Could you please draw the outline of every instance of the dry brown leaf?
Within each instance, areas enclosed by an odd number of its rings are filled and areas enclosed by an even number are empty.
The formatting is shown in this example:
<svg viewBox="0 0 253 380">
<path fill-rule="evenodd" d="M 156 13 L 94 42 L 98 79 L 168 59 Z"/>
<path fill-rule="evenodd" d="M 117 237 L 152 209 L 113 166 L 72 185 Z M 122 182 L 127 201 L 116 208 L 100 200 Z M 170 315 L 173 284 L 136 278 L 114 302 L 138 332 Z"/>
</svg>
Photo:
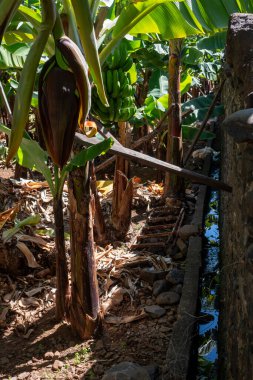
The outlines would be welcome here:
<svg viewBox="0 0 253 380">
<path fill-rule="evenodd" d="M 16 246 L 17 246 L 27 259 L 28 265 L 31 268 L 37 268 L 41 267 L 37 262 L 33 254 L 27 246 L 22 242 L 18 242 Z"/>
<path fill-rule="evenodd" d="M 1 213 L 0 214 L 0 229 L 2 229 L 5 224 L 8 220 L 12 220 L 18 211 L 20 206 L 20 203 L 17 203 L 15 206 Z"/>
<path fill-rule="evenodd" d="M 43 237 L 37 236 L 32 236 L 23 234 L 19 234 L 21 235 L 18 235 L 18 240 L 21 241 L 28 241 L 36 244 L 40 246 L 47 247 L 48 247 L 49 243 L 42 238 Z"/>
<path fill-rule="evenodd" d="M 105 322 L 109 324 L 124 324 L 129 323 L 142 319 L 144 319 L 148 314 L 145 313 L 145 311 L 142 311 L 141 314 L 137 315 L 119 317 L 117 316 L 109 316 L 105 318 Z"/>
<path fill-rule="evenodd" d="M 31 297 L 35 295 L 36 294 L 40 293 L 44 288 L 45 287 L 37 287 L 29 291 L 25 292 L 25 294 L 29 297 Z"/>
<path fill-rule="evenodd" d="M 35 306 L 36 307 L 40 305 L 40 304 L 39 300 L 33 297 L 30 297 L 26 298 L 22 297 L 19 301 L 18 303 L 20 307 L 26 308 L 31 306 Z"/>
<path fill-rule="evenodd" d="M 104 313 L 105 313 L 112 307 L 120 304 L 123 300 L 124 294 L 128 293 L 126 289 L 119 287 L 117 285 L 112 288 L 107 297 L 106 301 L 103 302 L 102 307 Z"/>
<path fill-rule="evenodd" d="M 26 182 L 23 186 L 23 188 L 32 190 L 37 189 L 39 189 L 45 187 L 49 187 L 48 183 L 46 182 L 48 181 L 40 181 L 42 182 L 35 181 L 37 182 L 33 181 L 28 181 L 30 182 Z"/>
</svg>

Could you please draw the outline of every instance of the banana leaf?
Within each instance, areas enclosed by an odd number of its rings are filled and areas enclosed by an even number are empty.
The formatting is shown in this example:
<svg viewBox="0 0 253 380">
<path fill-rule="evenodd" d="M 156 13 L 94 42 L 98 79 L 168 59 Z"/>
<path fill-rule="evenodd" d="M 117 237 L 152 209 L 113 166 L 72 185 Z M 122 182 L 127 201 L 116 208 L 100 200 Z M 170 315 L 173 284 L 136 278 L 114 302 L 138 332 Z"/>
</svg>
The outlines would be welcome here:
<svg viewBox="0 0 253 380">
<path fill-rule="evenodd" d="M 72 0 L 72 4 L 75 14 L 76 20 L 80 35 L 80 38 L 84 49 L 85 55 L 89 68 L 90 72 L 95 83 L 97 87 L 98 93 L 101 100 L 104 105 L 109 105 L 106 97 L 105 90 L 103 82 L 101 69 L 100 62 L 98 54 L 96 38 L 91 15 L 90 8 L 88 0 Z"/>
<path fill-rule="evenodd" d="M 195 127 L 193 127 L 186 125 L 182 125 L 182 133 L 183 139 L 188 140 L 193 140 L 199 129 Z M 201 133 L 200 140 L 211 140 L 215 138 L 217 136 L 213 133 L 208 131 L 204 131 Z"/>
<path fill-rule="evenodd" d="M 0 46 L 0 70 L 13 69 L 22 69 L 29 49 L 26 51 L 26 55 L 22 50 L 21 54 L 17 51 L 13 53 L 10 53 L 4 46 Z"/>
</svg>

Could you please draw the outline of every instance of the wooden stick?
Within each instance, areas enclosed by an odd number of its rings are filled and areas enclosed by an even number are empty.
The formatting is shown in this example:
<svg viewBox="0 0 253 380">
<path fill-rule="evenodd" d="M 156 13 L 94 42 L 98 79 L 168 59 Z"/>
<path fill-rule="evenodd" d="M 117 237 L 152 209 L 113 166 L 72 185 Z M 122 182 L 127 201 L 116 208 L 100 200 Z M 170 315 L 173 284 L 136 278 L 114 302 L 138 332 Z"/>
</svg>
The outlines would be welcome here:
<svg viewBox="0 0 253 380">
<path fill-rule="evenodd" d="M 174 226 L 174 224 L 168 224 L 164 225 L 155 225 L 147 226 L 143 227 L 142 232 L 146 231 L 147 232 L 153 230 L 163 230 L 172 229 Z"/>
<path fill-rule="evenodd" d="M 133 249 L 140 249 L 145 248 L 158 247 L 165 248 L 165 243 L 163 242 L 158 242 L 154 243 L 145 243 L 135 244 L 130 247 L 131 251 Z"/>
<path fill-rule="evenodd" d="M 170 107 L 163 116 L 158 123 L 156 127 L 152 132 L 145 136 L 139 139 L 131 145 L 131 149 L 135 149 L 139 147 L 146 142 L 150 141 L 152 139 L 158 134 L 162 132 L 163 132 L 163 130 L 167 128 L 167 124 L 163 124 L 165 120 L 169 115 L 172 111 L 172 107 Z M 116 156 L 113 156 L 108 159 L 99 165 L 97 165 L 95 169 L 96 173 L 106 168 L 110 165 L 116 160 Z M 191 109 L 182 114 L 182 118 L 183 118 L 187 116 L 194 111 Z"/>
<path fill-rule="evenodd" d="M 147 222 L 152 224 L 155 223 L 160 222 L 164 222 L 164 223 L 173 221 L 177 219 L 177 216 L 173 216 L 169 215 L 169 216 L 156 217 L 152 217 L 148 218 Z"/>
<path fill-rule="evenodd" d="M 166 172 L 171 172 L 177 175 L 190 180 L 196 183 L 204 184 L 211 187 L 227 191 L 232 193 L 232 187 L 225 183 L 213 179 L 204 175 L 176 166 L 149 156 L 144 154 L 119 145 L 120 144 L 114 144 L 110 149 L 111 152 L 118 155 L 130 160 L 137 162 L 146 166 L 156 168 L 162 170 Z M 86 136 L 76 132 L 75 137 L 76 142 L 82 145 L 90 146 L 96 144 L 97 144 L 101 141 L 96 138 L 89 138 Z"/>
<path fill-rule="evenodd" d="M 166 231 L 168 232 L 159 233 L 145 234 L 137 236 L 137 241 L 144 240 L 142 239 L 154 238 L 167 237 L 167 238 L 173 234 L 173 231 Z"/>
<path fill-rule="evenodd" d="M 220 85 L 220 86 L 208 110 L 204 120 L 203 120 L 201 125 L 196 135 L 195 136 L 193 141 L 183 161 L 183 165 L 185 166 L 187 162 L 193 151 L 193 150 L 201 135 L 206 126 L 207 123 L 212 113 L 217 101 L 220 94 L 223 88 L 223 87 L 226 80 L 225 78 Z"/>
</svg>

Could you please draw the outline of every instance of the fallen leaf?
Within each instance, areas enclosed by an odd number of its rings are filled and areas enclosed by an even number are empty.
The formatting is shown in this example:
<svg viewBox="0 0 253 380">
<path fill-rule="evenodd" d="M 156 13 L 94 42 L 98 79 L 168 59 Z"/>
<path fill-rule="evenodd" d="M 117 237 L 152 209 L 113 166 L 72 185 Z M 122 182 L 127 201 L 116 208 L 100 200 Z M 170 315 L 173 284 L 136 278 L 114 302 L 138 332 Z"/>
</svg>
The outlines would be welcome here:
<svg viewBox="0 0 253 380">
<path fill-rule="evenodd" d="M 128 293 L 127 290 L 121 287 L 118 287 L 117 285 L 115 286 L 114 286 L 108 294 L 106 301 L 103 302 L 102 307 L 104 313 L 105 313 L 112 307 L 120 304 L 123 300 L 124 294 Z"/>
<path fill-rule="evenodd" d="M 26 298 L 22 297 L 19 301 L 18 303 L 20 307 L 26 308 L 32 306 L 36 306 L 36 307 L 40 305 L 40 304 L 39 300 L 33 297 L 30 297 Z"/>
<path fill-rule="evenodd" d="M 48 183 L 46 182 L 48 181 L 37 182 L 39 181 L 34 182 L 36 181 L 28 181 L 30 182 L 26 182 L 23 186 L 25 188 L 33 190 L 35 189 L 39 189 L 45 187 L 49 187 Z"/>
<path fill-rule="evenodd" d="M 148 314 L 145 313 L 145 311 L 142 311 L 142 313 L 138 315 L 126 316 L 121 317 L 113 316 L 109 316 L 105 318 L 105 322 L 109 324 L 124 324 L 133 322 L 137 320 L 139 320 L 145 318 Z"/>
<path fill-rule="evenodd" d="M 113 191 L 113 181 L 109 180 L 99 180 L 101 181 L 96 181 L 96 184 L 97 188 L 102 195 L 106 195 L 110 192 Z"/>
<path fill-rule="evenodd" d="M 22 234 L 23 235 L 19 235 L 18 238 L 19 241 L 28 241 L 36 244 L 40 246 L 44 246 L 42 247 L 48 246 L 48 242 L 45 241 L 42 237 L 38 236 L 33 236 Z"/>
<path fill-rule="evenodd" d="M 12 220 L 18 211 L 20 206 L 20 202 L 13 207 L 1 213 L 0 214 L 0 229 L 2 229 L 5 224 L 8 220 Z"/>
<path fill-rule="evenodd" d="M 23 227 L 29 225 L 35 225 L 39 223 L 40 223 L 41 219 L 39 214 L 35 214 L 28 217 L 23 220 L 18 222 L 13 228 L 3 231 L 2 238 L 3 238 L 3 242 L 5 243 L 18 232 Z"/>
<path fill-rule="evenodd" d="M 45 287 L 39 287 L 35 288 L 29 291 L 25 292 L 25 294 L 29 297 L 31 297 L 35 295 L 36 294 L 40 293 L 44 288 Z"/>
<path fill-rule="evenodd" d="M 18 242 L 16 246 L 17 246 L 27 259 L 28 265 L 31 268 L 37 268 L 41 267 L 37 262 L 33 254 L 27 246 L 22 242 Z"/>
</svg>

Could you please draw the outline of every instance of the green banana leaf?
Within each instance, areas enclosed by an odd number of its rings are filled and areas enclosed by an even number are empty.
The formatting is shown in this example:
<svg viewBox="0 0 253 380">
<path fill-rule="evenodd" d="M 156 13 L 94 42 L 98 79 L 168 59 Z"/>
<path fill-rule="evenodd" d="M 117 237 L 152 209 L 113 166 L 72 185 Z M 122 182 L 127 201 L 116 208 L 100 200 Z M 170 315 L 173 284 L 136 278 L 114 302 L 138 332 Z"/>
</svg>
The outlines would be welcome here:
<svg viewBox="0 0 253 380">
<path fill-rule="evenodd" d="M 127 32 L 133 35 L 141 33 L 158 33 L 165 39 L 183 38 L 192 35 L 208 33 L 215 33 L 227 29 L 229 17 L 233 12 L 253 12 L 253 2 L 246 0 L 200 0 L 183 0 L 185 1 L 171 3 L 171 2 L 166 1 L 143 18 Z M 129 17 L 124 21 L 123 14 L 120 16 L 121 20 L 121 29 L 125 28 L 127 23 L 129 24 Z"/>
<path fill-rule="evenodd" d="M 23 138 L 19 148 L 16 155 L 17 162 L 21 165 L 31 170 L 35 170 L 43 174 L 44 177 L 48 183 L 50 189 L 53 195 L 54 193 L 54 186 L 50 170 L 47 165 L 48 154 L 42 149 L 36 141 L 27 138 Z M 4 125 L 0 124 L 0 130 L 5 133 L 10 137 L 11 130 Z"/>
<path fill-rule="evenodd" d="M 20 5 L 19 9 L 18 7 L 18 12 L 22 19 L 27 22 L 31 23 L 35 30 L 34 31 L 34 36 L 36 36 L 40 28 L 42 20 L 41 14 L 30 8 L 28 6 Z M 48 38 L 47 45 L 46 43 L 45 49 L 46 53 L 51 57 L 54 53 L 54 41 L 52 36 L 51 34 Z"/>
<path fill-rule="evenodd" d="M 182 125 L 182 135 L 183 139 L 188 140 L 193 140 L 195 136 L 199 130 L 198 128 L 189 126 L 187 125 Z M 200 140 L 210 140 L 216 137 L 217 136 L 213 133 L 208 131 L 203 131 L 200 136 Z"/>
<path fill-rule="evenodd" d="M 6 29 L 16 10 L 20 4 L 21 2 L 21 0 L 2 0 L 1 3 L 0 22 L 0 43 L 1 43 L 3 35 Z"/>
<path fill-rule="evenodd" d="M 88 0 L 72 0 L 72 4 L 75 14 L 77 25 L 79 31 L 80 37 L 84 50 L 86 59 L 88 63 L 89 69 L 95 84 L 96 84 L 99 96 L 101 100 L 104 105 L 108 105 L 108 103 L 103 82 L 101 68 L 98 53 L 96 39 Z"/>
<path fill-rule="evenodd" d="M 113 29 L 112 38 L 110 42 L 106 45 L 100 54 L 100 59 L 102 64 L 106 59 L 121 39 L 127 34 L 131 31 L 132 32 L 136 27 L 138 30 L 138 26 L 141 22 L 145 29 L 139 31 L 133 34 L 142 33 L 152 33 L 151 29 L 155 22 L 152 18 L 150 20 L 149 12 L 155 17 L 154 15 L 161 16 L 159 10 L 163 3 L 167 3 L 174 0 L 147 0 L 145 1 L 140 1 L 132 3 L 125 8 L 121 13 Z M 160 21 L 165 24 L 165 19 Z M 157 29 L 153 32 L 157 34 Z M 143 24 L 143 20 L 148 20 L 146 21 Z M 164 16 L 168 18 L 168 14 Z M 151 25 L 147 24 L 151 21 Z"/>
<path fill-rule="evenodd" d="M 18 43 L 32 43 L 34 39 L 34 34 L 24 32 L 20 31 L 6 31 L 3 38 L 3 43 L 8 45 L 12 45 Z"/>
<path fill-rule="evenodd" d="M 110 148 L 113 144 L 114 142 L 112 138 L 108 138 L 97 144 L 81 150 L 80 152 L 75 155 L 71 161 L 67 164 L 63 170 L 67 172 L 69 172 L 76 168 L 83 166 L 85 166 L 88 161 L 92 160 L 100 155 L 105 154 Z"/>
<path fill-rule="evenodd" d="M 29 225 L 35 225 L 41 222 L 41 218 L 39 214 L 34 214 L 17 223 L 14 227 L 7 230 L 3 231 L 2 238 L 4 243 L 5 243 L 13 237 L 21 228 L 26 226 Z"/>
<path fill-rule="evenodd" d="M 186 125 L 190 125 L 197 121 L 199 122 L 203 121 L 213 100 L 213 94 L 210 94 L 210 95 L 198 97 L 186 102 L 182 104 L 182 111 L 184 112 L 190 109 L 194 110 L 189 116 L 184 119 L 184 124 Z M 224 106 L 222 105 L 216 105 L 212 113 L 211 117 L 219 116 L 224 114 Z"/>
<path fill-rule="evenodd" d="M 227 34 L 224 30 L 223 32 L 219 32 L 214 35 L 208 36 L 200 39 L 197 43 L 197 48 L 201 50 L 206 50 L 210 51 L 215 52 L 218 50 L 223 50 L 225 46 L 226 40 L 226 34 Z"/>
<path fill-rule="evenodd" d="M 11 135 L 10 138 L 8 155 L 6 161 L 9 162 L 13 157 L 15 155 L 22 140 L 25 127 L 28 120 L 34 84 L 38 66 L 48 40 L 49 36 L 52 31 L 56 17 L 56 11 L 54 1 L 41 0 L 41 4 L 43 11 L 42 13 L 43 17 L 41 25 L 37 36 L 33 44 L 30 49 L 24 64 L 19 83 L 19 85 L 15 99 L 13 114 Z"/>
<path fill-rule="evenodd" d="M 24 49 L 17 47 L 17 49 L 12 52 L 11 52 L 5 48 L 2 44 L 0 47 L 0 70 L 13 69 L 22 69 L 28 53 L 29 49 L 25 47 Z"/>
</svg>

